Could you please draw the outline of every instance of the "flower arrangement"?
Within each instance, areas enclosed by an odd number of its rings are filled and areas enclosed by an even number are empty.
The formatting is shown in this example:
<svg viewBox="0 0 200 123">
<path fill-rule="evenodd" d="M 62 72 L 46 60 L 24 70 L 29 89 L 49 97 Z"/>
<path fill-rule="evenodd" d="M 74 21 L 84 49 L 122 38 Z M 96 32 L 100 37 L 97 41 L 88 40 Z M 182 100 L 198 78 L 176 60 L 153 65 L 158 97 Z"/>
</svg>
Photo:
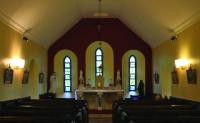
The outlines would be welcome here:
<svg viewBox="0 0 200 123">
<path fill-rule="evenodd" d="M 91 79 L 88 79 L 86 85 L 86 87 L 91 87 L 90 80 Z"/>
<path fill-rule="evenodd" d="M 111 83 L 110 82 L 109 87 L 113 87 L 114 85 L 115 84 Z"/>
</svg>

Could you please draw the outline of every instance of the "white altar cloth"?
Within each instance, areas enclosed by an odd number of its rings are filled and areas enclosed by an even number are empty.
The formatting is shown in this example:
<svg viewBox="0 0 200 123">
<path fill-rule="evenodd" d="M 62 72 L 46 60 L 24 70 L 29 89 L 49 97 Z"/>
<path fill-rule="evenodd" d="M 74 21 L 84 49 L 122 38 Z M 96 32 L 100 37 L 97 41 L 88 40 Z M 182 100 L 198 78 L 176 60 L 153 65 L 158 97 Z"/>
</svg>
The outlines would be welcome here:
<svg viewBox="0 0 200 123">
<path fill-rule="evenodd" d="M 98 96 L 102 96 L 104 92 L 105 93 L 116 93 L 122 95 L 124 94 L 124 90 L 120 89 L 76 89 L 75 92 L 75 96 L 77 100 L 79 98 L 77 97 L 83 98 L 83 94 L 86 93 L 97 93 Z"/>
</svg>

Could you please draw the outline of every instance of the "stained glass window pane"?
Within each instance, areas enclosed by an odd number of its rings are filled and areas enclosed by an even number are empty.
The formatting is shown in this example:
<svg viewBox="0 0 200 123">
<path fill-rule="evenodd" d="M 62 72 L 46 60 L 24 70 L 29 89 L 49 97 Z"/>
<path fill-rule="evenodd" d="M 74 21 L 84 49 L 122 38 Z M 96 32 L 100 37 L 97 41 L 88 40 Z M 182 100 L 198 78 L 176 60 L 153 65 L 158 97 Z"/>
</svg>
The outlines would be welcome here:
<svg viewBox="0 0 200 123">
<path fill-rule="evenodd" d="M 130 86 L 130 91 L 134 91 L 135 90 L 135 86 Z"/>
<path fill-rule="evenodd" d="M 130 78 L 133 79 L 135 79 L 135 74 L 130 74 Z"/>
<path fill-rule="evenodd" d="M 102 51 L 99 49 L 97 49 L 96 54 L 97 55 L 102 55 Z"/>
<path fill-rule="evenodd" d="M 135 85 L 135 80 L 134 79 L 130 79 L 130 85 Z"/>
<path fill-rule="evenodd" d="M 65 75 L 65 79 L 70 79 L 70 75 Z"/>
<path fill-rule="evenodd" d="M 102 61 L 98 61 L 97 60 L 96 65 L 98 68 L 101 64 L 102 66 Z"/>
<path fill-rule="evenodd" d="M 136 60 L 134 56 L 130 56 L 129 59 L 128 63 L 129 61 L 129 88 L 130 90 L 128 91 L 136 91 Z"/>
<path fill-rule="evenodd" d="M 97 60 L 99 61 L 100 60 L 101 62 L 102 58 L 101 56 L 97 56 L 96 59 Z"/>
<path fill-rule="evenodd" d="M 96 54 L 95 58 L 96 62 L 95 60 L 95 74 L 96 76 L 103 75 L 103 52 L 101 48 L 97 48 L 96 51 L 95 56 Z M 101 67 L 101 68 L 98 67 L 102 66 Z"/>
<path fill-rule="evenodd" d="M 66 57 L 65 60 L 65 62 L 70 62 L 70 61 L 69 57 Z"/>
<path fill-rule="evenodd" d="M 65 80 L 65 84 L 66 86 L 70 86 L 70 80 Z"/>
<path fill-rule="evenodd" d="M 72 74 L 71 76 L 71 59 L 69 57 L 65 57 L 64 62 L 64 87 L 65 85 L 64 91 L 66 92 L 70 92 L 71 90 L 71 80 L 72 82 L 71 78 Z"/>
<path fill-rule="evenodd" d="M 130 67 L 135 67 L 135 63 L 131 62 L 130 65 Z"/>
<path fill-rule="evenodd" d="M 65 72 L 66 72 L 70 73 L 70 69 L 69 68 L 65 68 Z"/>
<path fill-rule="evenodd" d="M 70 87 L 67 87 L 66 85 L 65 90 L 66 92 L 70 92 Z"/>
<path fill-rule="evenodd" d="M 65 70 L 65 74 L 70 74 L 70 71 Z"/>
<path fill-rule="evenodd" d="M 130 68 L 130 73 L 135 73 L 135 68 Z"/>
<path fill-rule="evenodd" d="M 71 64 L 67 63 L 66 62 L 65 67 L 69 67 L 68 68 L 71 66 L 69 65 Z"/>
<path fill-rule="evenodd" d="M 135 58 L 132 56 L 131 55 L 130 62 L 135 62 Z"/>
</svg>

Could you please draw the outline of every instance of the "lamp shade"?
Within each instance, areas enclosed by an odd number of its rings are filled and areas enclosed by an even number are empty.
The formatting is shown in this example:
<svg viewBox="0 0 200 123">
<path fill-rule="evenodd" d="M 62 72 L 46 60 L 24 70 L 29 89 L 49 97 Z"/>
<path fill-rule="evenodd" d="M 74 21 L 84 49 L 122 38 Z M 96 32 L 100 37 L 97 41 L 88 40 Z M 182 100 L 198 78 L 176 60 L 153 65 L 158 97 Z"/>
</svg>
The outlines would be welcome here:
<svg viewBox="0 0 200 123">
<path fill-rule="evenodd" d="M 176 59 L 175 62 L 176 68 L 183 68 L 190 63 L 189 62 L 187 59 Z"/>
<path fill-rule="evenodd" d="M 10 66 L 13 68 L 24 68 L 25 62 L 25 60 L 20 58 L 15 58 L 11 60 Z"/>
</svg>

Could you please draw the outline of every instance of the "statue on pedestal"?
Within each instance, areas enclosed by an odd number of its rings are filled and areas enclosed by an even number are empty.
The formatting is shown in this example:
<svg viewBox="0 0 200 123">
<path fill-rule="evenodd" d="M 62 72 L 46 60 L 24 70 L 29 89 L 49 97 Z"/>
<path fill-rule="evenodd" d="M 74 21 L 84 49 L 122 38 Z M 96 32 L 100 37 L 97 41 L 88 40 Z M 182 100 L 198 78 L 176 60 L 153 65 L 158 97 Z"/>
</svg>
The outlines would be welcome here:
<svg viewBox="0 0 200 123">
<path fill-rule="evenodd" d="M 140 97 L 143 97 L 144 95 L 144 84 L 142 80 L 140 80 L 138 87 L 138 92 Z"/>
<path fill-rule="evenodd" d="M 56 77 L 56 73 L 54 71 L 50 77 L 50 88 L 49 92 L 54 93 L 56 93 L 57 87 Z"/>
<path fill-rule="evenodd" d="M 116 83 L 116 89 L 121 89 L 122 88 L 121 85 L 120 80 L 121 82 L 120 71 L 118 68 L 117 72 L 116 81 L 115 85 Z"/>
<path fill-rule="evenodd" d="M 84 89 L 85 88 L 84 85 L 84 81 L 83 72 L 84 71 L 80 70 L 79 79 L 79 89 Z"/>
</svg>

